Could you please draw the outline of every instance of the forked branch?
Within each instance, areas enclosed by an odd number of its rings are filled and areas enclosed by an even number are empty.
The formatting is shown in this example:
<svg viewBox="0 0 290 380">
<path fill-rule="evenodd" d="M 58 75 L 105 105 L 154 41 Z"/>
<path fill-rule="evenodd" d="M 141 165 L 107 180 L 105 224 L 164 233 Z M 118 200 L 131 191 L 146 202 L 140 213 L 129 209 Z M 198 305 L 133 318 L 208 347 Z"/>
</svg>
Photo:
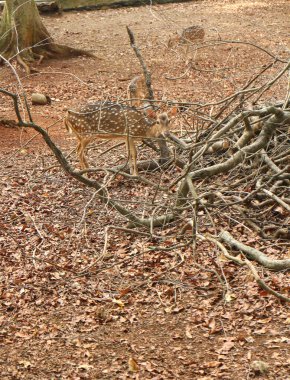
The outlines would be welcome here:
<svg viewBox="0 0 290 380">
<path fill-rule="evenodd" d="M 130 28 L 127 25 L 127 30 L 129 37 L 131 46 L 133 49 L 139 61 L 143 71 L 143 74 L 145 78 L 146 85 L 147 87 L 149 100 L 154 100 L 154 96 L 151 81 L 151 74 L 147 68 L 147 67 L 139 49 L 136 44 L 134 35 Z"/>
<path fill-rule="evenodd" d="M 220 239 L 228 244 L 230 247 L 239 249 L 245 254 L 248 259 L 254 260 L 266 268 L 277 271 L 288 269 L 290 269 L 290 259 L 280 260 L 271 259 L 266 255 L 262 252 L 254 248 L 248 246 L 244 244 L 233 238 L 233 237 L 230 233 L 226 231 L 222 231 L 219 236 Z"/>
</svg>

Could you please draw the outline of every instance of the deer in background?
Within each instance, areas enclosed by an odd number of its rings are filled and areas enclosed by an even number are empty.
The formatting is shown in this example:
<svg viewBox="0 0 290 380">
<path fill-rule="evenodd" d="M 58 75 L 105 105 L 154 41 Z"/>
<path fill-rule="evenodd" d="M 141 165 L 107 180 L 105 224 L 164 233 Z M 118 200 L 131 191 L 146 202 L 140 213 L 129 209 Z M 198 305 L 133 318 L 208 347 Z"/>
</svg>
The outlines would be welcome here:
<svg viewBox="0 0 290 380">
<path fill-rule="evenodd" d="M 204 41 L 205 33 L 204 28 L 200 26 L 195 25 L 187 28 L 182 31 L 181 34 L 178 34 L 170 37 L 167 44 L 168 48 L 172 48 L 176 46 L 177 45 L 186 45 L 186 54 L 188 53 L 189 47 L 190 45 L 202 42 Z"/>
<path fill-rule="evenodd" d="M 143 105 L 142 99 L 146 99 L 148 97 L 147 94 L 147 89 L 145 79 L 141 76 L 135 76 L 131 81 L 128 86 L 128 98 L 131 99 L 130 103 L 132 107 L 139 107 Z"/>
<path fill-rule="evenodd" d="M 115 139 L 124 140 L 127 148 L 131 175 L 138 175 L 138 170 L 136 161 L 137 157 L 137 151 L 135 145 L 135 141 L 150 138 L 157 138 L 169 131 L 170 120 L 169 115 L 173 115 L 177 112 L 174 108 L 169 114 L 164 112 L 158 115 L 151 109 L 141 111 L 136 108 L 117 103 L 109 102 L 97 102 L 92 104 L 88 104 L 75 110 L 68 110 L 65 120 L 65 125 L 69 131 L 75 135 L 78 141 L 77 152 L 82 169 L 88 168 L 88 164 L 86 160 L 85 153 L 88 144 L 95 139 Z"/>
</svg>

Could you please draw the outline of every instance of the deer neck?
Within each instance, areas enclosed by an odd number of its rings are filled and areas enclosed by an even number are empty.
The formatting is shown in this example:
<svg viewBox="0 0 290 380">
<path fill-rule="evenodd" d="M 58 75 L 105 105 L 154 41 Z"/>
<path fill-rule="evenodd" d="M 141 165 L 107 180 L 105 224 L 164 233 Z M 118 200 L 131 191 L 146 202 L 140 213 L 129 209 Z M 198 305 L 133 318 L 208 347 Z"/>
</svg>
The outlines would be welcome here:
<svg viewBox="0 0 290 380">
<path fill-rule="evenodd" d="M 147 128 L 147 130 L 146 137 L 150 138 L 151 137 L 157 137 L 164 133 L 164 127 L 162 125 L 158 124 L 154 124 Z"/>
</svg>

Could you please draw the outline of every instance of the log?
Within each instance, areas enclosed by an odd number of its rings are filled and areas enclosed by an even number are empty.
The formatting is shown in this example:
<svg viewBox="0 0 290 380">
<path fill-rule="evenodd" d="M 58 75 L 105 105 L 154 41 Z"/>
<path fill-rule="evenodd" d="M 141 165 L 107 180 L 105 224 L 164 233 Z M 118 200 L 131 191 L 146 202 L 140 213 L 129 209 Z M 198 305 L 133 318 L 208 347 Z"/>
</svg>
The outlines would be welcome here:
<svg viewBox="0 0 290 380">
<path fill-rule="evenodd" d="M 84 0 L 59 0 L 51 1 L 35 0 L 38 10 L 42 13 L 49 13 L 73 10 L 95 10 L 100 9 L 119 8 L 129 6 L 131 7 L 136 6 L 141 6 L 155 4 L 161 4 L 181 2 L 188 2 L 193 0 L 152 0 L 152 3 L 148 0 Z M 0 1 L 0 9 L 4 9 L 3 8 L 5 1 Z"/>
</svg>

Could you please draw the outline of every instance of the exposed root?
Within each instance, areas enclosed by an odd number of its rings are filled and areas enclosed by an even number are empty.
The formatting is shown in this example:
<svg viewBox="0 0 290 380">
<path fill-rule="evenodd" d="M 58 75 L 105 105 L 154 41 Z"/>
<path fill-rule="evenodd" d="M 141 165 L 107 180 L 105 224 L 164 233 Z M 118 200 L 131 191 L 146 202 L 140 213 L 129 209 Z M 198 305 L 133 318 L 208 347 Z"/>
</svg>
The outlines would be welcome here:
<svg viewBox="0 0 290 380">
<path fill-rule="evenodd" d="M 16 56 L 17 61 L 19 64 L 19 65 L 23 67 L 27 75 L 29 75 L 31 71 L 30 67 L 29 65 L 25 63 L 20 54 Z"/>
</svg>

